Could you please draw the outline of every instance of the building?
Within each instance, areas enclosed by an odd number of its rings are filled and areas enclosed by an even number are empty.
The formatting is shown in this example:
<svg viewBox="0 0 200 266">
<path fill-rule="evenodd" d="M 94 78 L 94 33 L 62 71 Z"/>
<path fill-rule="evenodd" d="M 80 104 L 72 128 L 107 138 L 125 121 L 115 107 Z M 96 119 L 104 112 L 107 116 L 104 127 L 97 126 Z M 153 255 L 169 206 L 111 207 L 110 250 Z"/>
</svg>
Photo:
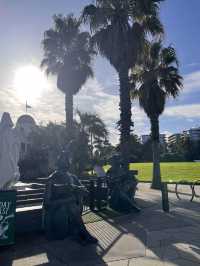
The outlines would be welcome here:
<svg viewBox="0 0 200 266">
<path fill-rule="evenodd" d="M 200 141 L 200 127 L 196 128 L 192 128 L 188 130 L 183 132 L 184 136 L 190 139 L 191 141 L 196 142 Z"/>
<path fill-rule="evenodd" d="M 159 139 L 161 145 L 164 146 L 165 146 L 167 142 L 167 138 L 166 134 L 160 134 Z"/>
<path fill-rule="evenodd" d="M 168 137 L 168 145 L 170 146 L 178 143 L 183 139 L 184 135 L 185 134 L 179 133 L 175 133 L 177 134 L 174 134 Z"/>
</svg>

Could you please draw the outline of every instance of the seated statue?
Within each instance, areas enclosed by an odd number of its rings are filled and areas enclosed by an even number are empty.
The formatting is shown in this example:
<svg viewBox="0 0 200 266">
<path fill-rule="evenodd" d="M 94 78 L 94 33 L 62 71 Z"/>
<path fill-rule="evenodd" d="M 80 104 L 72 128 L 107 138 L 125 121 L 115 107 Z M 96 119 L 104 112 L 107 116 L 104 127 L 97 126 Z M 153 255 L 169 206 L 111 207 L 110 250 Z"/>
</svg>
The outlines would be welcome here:
<svg viewBox="0 0 200 266">
<path fill-rule="evenodd" d="M 112 209 L 122 212 L 128 212 L 132 210 L 139 213 L 140 209 L 135 205 L 134 198 L 137 186 L 137 180 L 131 172 L 131 170 L 127 175 L 124 171 L 122 165 L 122 161 L 120 155 L 114 155 L 111 159 L 111 168 L 108 170 L 107 175 L 107 180 L 110 191 L 110 199 L 109 204 Z"/>
<path fill-rule="evenodd" d="M 57 170 L 51 174 L 48 180 L 46 187 L 44 205 L 43 207 L 44 227 L 46 233 L 47 239 L 51 240 L 56 238 L 57 240 L 66 238 L 70 234 L 77 240 L 82 244 L 97 243 L 97 239 L 90 235 L 85 226 L 82 219 L 82 195 L 88 192 L 81 183 L 77 177 L 68 172 L 69 168 L 69 163 L 67 154 L 64 151 L 59 158 L 57 162 Z"/>
</svg>

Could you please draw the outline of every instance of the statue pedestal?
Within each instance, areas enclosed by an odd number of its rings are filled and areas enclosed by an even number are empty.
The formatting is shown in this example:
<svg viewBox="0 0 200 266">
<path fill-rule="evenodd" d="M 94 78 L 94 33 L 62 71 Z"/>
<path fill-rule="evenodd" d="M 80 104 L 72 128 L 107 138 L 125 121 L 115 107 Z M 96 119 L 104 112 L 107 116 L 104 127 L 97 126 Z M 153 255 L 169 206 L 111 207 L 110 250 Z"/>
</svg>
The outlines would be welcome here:
<svg viewBox="0 0 200 266">
<path fill-rule="evenodd" d="M 6 190 L 4 191 L 0 191 L 0 246 L 5 246 L 9 245 L 14 244 L 15 240 L 15 223 L 16 203 L 16 191 L 14 190 Z"/>
</svg>

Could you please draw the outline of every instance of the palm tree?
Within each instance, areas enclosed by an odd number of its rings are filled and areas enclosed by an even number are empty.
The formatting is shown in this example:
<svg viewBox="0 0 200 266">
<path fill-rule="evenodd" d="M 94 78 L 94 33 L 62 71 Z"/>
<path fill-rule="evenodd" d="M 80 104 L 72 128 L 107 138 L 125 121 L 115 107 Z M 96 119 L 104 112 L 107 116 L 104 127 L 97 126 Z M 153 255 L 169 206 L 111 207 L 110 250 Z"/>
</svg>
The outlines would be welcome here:
<svg viewBox="0 0 200 266">
<path fill-rule="evenodd" d="M 145 41 L 146 33 L 156 35 L 164 32 L 158 16 L 160 2 L 163 0 L 96 0 L 94 4 L 86 6 L 83 11 L 83 18 L 84 22 L 88 22 L 90 26 L 92 34 L 92 43 L 97 48 L 101 55 L 109 60 L 110 64 L 114 67 L 118 74 L 120 87 L 120 119 L 119 124 L 121 135 L 120 134 L 121 151 L 124 162 L 124 170 L 128 171 L 129 159 L 129 148 L 130 134 L 132 125 L 131 118 L 132 115 L 131 110 L 130 87 L 129 80 L 129 69 L 134 66 L 137 61 L 138 57 L 142 52 Z"/>
<path fill-rule="evenodd" d="M 77 111 L 78 116 L 79 114 L 80 122 L 80 126 L 82 131 L 86 133 L 89 137 L 90 144 L 91 150 L 91 158 L 93 158 L 94 144 L 99 141 L 101 140 L 105 140 L 108 136 L 108 132 L 106 128 L 106 126 L 99 116 L 95 114 L 86 113 L 82 113 L 79 111 Z"/>
<path fill-rule="evenodd" d="M 182 86 L 182 78 L 179 73 L 178 62 L 175 49 L 171 46 L 163 48 L 161 41 L 156 42 L 150 43 L 147 49 L 142 66 L 133 70 L 133 74 L 132 76 L 134 85 L 133 90 L 132 96 L 139 99 L 139 103 L 141 107 L 145 112 L 150 119 L 151 127 L 152 148 L 153 154 L 153 173 L 152 188 L 159 189 L 161 185 L 160 161 L 159 146 L 159 117 L 164 111 L 167 98 L 171 96 L 175 99 L 178 95 Z M 138 81 L 138 85 L 135 89 L 135 83 L 136 79 Z"/>
<path fill-rule="evenodd" d="M 73 15 L 69 15 L 65 17 L 61 15 L 54 15 L 54 27 L 44 32 L 44 38 L 42 42 L 44 51 L 44 58 L 41 63 L 41 67 L 45 67 L 47 75 L 52 74 L 57 76 L 57 86 L 65 95 L 66 126 L 67 130 L 69 136 L 72 136 L 73 130 L 73 96 L 78 93 L 78 92 L 87 80 L 88 78 L 93 76 L 93 73 L 91 65 L 92 58 L 94 54 L 94 50 L 90 47 L 90 34 L 87 32 L 81 32 L 80 28 L 81 24 L 80 20 L 77 20 Z"/>
</svg>

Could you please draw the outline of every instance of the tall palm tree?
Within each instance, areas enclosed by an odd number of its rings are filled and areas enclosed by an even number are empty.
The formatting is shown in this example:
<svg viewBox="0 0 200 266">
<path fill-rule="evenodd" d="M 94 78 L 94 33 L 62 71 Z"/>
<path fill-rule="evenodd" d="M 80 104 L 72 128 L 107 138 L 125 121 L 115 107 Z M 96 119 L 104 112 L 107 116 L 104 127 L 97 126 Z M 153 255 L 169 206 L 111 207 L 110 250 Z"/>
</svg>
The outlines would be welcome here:
<svg viewBox="0 0 200 266">
<path fill-rule="evenodd" d="M 130 134 L 132 125 L 131 118 L 132 115 L 131 110 L 130 89 L 129 78 L 129 69 L 134 66 L 137 61 L 138 57 L 142 51 L 147 33 L 151 35 L 156 35 L 164 32 L 159 19 L 159 7 L 161 0 L 96 0 L 94 4 L 86 6 L 83 11 L 83 21 L 89 23 L 92 34 L 92 42 L 96 47 L 102 56 L 108 59 L 110 63 L 118 73 L 120 86 L 120 119 L 119 123 L 121 135 L 120 134 L 121 151 L 124 162 L 124 167 L 126 171 L 128 170 L 129 160 L 129 148 Z"/>
<path fill-rule="evenodd" d="M 65 95 L 66 126 L 69 137 L 73 135 L 73 96 L 78 93 L 78 92 L 87 80 L 88 78 L 93 76 L 93 73 L 91 65 L 92 58 L 94 54 L 94 50 L 90 47 L 90 34 L 87 32 L 81 32 L 80 28 L 81 24 L 80 20 L 77 19 L 71 14 L 65 17 L 61 15 L 54 15 L 54 26 L 50 29 L 44 32 L 44 38 L 42 42 L 44 51 L 44 57 L 41 63 L 41 67 L 45 67 L 47 75 L 52 74 L 57 76 L 57 86 Z"/>
<path fill-rule="evenodd" d="M 146 52 L 142 66 L 134 69 L 132 77 L 134 83 L 133 92 L 132 96 L 139 99 L 139 103 L 141 107 L 145 112 L 150 119 L 151 127 L 152 148 L 153 154 L 153 173 L 152 188 L 159 189 L 161 184 L 160 162 L 159 145 L 159 117 L 164 111 L 167 98 L 171 96 L 175 99 L 178 95 L 182 86 L 182 78 L 179 73 L 178 62 L 175 49 L 170 46 L 166 48 L 162 46 L 162 41 L 157 42 L 149 43 Z M 138 85 L 135 89 L 135 83 L 136 79 L 138 81 Z"/>
</svg>

